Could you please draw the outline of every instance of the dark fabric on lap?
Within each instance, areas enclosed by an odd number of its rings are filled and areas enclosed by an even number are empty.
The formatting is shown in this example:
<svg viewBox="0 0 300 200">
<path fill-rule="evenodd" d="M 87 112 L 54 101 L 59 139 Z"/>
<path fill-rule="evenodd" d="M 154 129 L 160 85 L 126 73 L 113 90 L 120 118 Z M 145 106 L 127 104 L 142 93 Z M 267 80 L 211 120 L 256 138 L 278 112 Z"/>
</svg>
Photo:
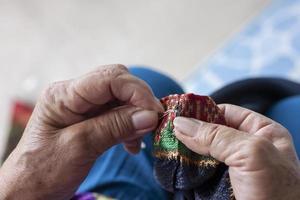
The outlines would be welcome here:
<svg viewBox="0 0 300 200">
<path fill-rule="evenodd" d="M 174 136 L 173 129 L 173 121 L 176 116 L 182 116 L 189 117 L 213 123 L 226 125 L 224 117 L 220 110 L 210 97 L 191 94 L 186 94 L 182 95 L 171 95 L 162 99 L 161 101 L 166 111 L 153 137 L 154 156 L 156 159 L 154 165 L 154 176 L 163 188 L 175 194 L 175 199 L 202 200 L 221 200 L 234 199 L 228 173 L 228 167 L 213 158 L 209 156 L 196 154 L 190 150 Z"/>
<path fill-rule="evenodd" d="M 275 103 L 282 99 L 299 94 L 300 94 L 300 84 L 285 79 L 277 78 L 251 78 L 232 83 L 221 88 L 210 95 L 214 100 L 217 104 L 224 103 L 228 103 L 237 105 L 248 108 L 255 111 L 263 114 Z"/>
</svg>

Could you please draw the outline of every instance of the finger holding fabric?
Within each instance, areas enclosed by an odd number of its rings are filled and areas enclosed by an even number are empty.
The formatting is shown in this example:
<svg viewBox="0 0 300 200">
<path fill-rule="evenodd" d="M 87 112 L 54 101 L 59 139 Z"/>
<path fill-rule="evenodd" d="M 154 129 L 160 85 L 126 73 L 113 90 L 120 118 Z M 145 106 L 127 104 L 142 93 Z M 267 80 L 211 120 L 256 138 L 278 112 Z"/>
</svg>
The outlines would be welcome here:
<svg viewBox="0 0 300 200">
<path fill-rule="evenodd" d="M 126 67 L 119 65 L 108 65 L 99 68 L 81 77 L 75 79 L 54 83 L 45 90 L 39 99 L 19 144 L 0 169 L 0 199 L 70 199 L 98 156 L 115 144 L 124 142 L 125 148 L 134 153 L 138 152 L 140 147 L 140 138 L 147 132 L 155 128 L 158 120 L 157 112 L 164 110 L 146 83 L 128 73 Z"/>
<path fill-rule="evenodd" d="M 219 105 L 223 112 L 228 123 L 231 127 L 204 122 L 190 118 L 178 117 L 174 119 L 175 132 L 175 136 L 189 148 L 195 152 L 204 155 L 210 155 L 229 166 L 229 172 L 234 194 L 237 199 L 300 199 L 300 165 L 294 149 L 292 140 L 287 130 L 283 127 L 270 119 L 252 111 L 237 106 L 229 105 Z"/>
</svg>

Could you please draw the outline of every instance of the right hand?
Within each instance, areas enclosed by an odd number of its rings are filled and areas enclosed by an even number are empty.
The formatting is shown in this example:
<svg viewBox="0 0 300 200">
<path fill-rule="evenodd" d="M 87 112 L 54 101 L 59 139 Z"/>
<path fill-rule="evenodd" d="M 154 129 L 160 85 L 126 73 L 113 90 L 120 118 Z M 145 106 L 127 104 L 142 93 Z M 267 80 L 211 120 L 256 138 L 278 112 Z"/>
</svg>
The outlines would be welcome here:
<svg viewBox="0 0 300 200">
<path fill-rule="evenodd" d="M 229 166 L 229 173 L 231 182 L 236 199 L 247 200 L 293 200 L 300 199 L 300 165 L 294 148 L 292 139 L 287 129 L 274 121 L 264 116 L 247 109 L 232 105 L 225 104 L 219 105 L 225 116 L 226 121 L 231 128 L 226 126 L 204 122 L 194 119 L 182 117 L 178 117 L 174 119 L 175 132 L 175 136 L 189 148 L 198 154 L 209 155 Z"/>
</svg>

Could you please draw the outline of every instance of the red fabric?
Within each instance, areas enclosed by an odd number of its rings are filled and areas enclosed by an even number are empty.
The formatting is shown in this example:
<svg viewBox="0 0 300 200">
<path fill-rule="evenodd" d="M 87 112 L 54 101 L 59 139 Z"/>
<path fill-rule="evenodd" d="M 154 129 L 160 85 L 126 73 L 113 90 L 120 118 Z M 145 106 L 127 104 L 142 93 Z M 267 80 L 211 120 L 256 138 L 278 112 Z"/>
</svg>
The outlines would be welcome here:
<svg viewBox="0 0 300 200">
<path fill-rule="evenodd" d="M 13 113 L 12 117 L 13 123 L 17 123 L 25 128 L 28 121 L 31 115 L 33 110 L 33 106 L 21 101 L 15 101 L 13 105 L 13 109 L 12 111 Z"/>
<path fill-rule="evenodd" d="M 160 140 L 160 134 L 159 134 L 162 130 L 167 124 L 171 119 L 172 123 L 176 116 L 183 116 L 198 119 L 204 121 L 213 123 L 226 125 L 225 119 L 221 111 L 212 99 L 208 96 L 204 96 L 196 95 L 192 93 L 184 94 L 179 95 L 179 94 L 170 95 L 161 99 L 161 102 L 164 107 L 165 111 L 166 111 L 162 119 L 158 128 L 157 128 L 154 140 L 156 142 Z"/>
</svg>

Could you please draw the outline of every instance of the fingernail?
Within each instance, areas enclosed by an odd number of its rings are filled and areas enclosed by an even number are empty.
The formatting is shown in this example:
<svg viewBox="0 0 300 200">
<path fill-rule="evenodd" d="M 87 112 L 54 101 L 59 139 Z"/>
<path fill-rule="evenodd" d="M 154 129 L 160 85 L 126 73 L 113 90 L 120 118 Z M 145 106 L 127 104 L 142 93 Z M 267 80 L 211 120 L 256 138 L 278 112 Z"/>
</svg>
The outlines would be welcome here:
<svg viewBox="0 0 300 200">
<path fill-rule="evenodd" d="M 173 122 L 174 125 L 176 130 L 178 130 L 183 134 L 188 136 L 192 136 L 196 135 L 197 129 L 201 122 L 199 121 L 200 122 L 184 117 L 176 117 Z"/>
<path fill-rule="evenodd" d="M 153 111 L 145 110 L 135 112 L 132 116 L 132 122 L 135 129 L 136 130 L 142 130 L 147 129 L 153 127 L 155 127 L 157 123 L 158 117 L 157 113 Z"/>
</svg>

